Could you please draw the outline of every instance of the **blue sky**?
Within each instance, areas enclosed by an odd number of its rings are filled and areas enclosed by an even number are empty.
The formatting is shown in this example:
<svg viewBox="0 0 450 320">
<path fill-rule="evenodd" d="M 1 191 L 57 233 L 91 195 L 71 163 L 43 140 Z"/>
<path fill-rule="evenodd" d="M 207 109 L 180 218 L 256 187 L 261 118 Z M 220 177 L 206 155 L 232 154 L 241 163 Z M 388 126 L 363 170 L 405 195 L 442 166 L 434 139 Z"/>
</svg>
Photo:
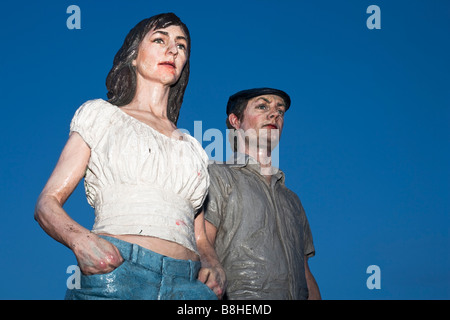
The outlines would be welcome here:
<svg viewBox="0 0 450 320">
<path fill-rule="evenodd" d="M 105 78 L 112 65 L 112 60 L 129 30 L 140 20 L 161 12 L 175 12 L 188 26 L 192 39 L 191 74 L 178 125 L 193 133 L 194 121 L 202 121 L 202 131 L 213 128 L 225 131 L 225 105 L 230 94 L 242 89 L 266 86 L 282 89 L 290 94 L 293 104 L 287 113 L 280 148 L 280 167 L 286 174 L 286 184 L 300 196 L 312 229 L 317 254 L 309 262 L 324 299 L 450 299 L 450 267 L 449 255 L 450 159 L 450 48 L 448 37 L 450 30 L 450 3 L 444 0 L 426 1 L 320 1 L 269 0 L 235 1 L 102 1 L 19 1 L 2 4 L 0 32 L 3 43 L 0 62 L 2 110 L 1 124 L 0 245 L 1 269 L 0 299 L 62 299 L 66 290 L 67 267 L 77 263 L 72 252 L 46 235 L 33 218 L 35 201 L 52 171 L 68 136 L 70 120 L 78 106 L 89 99 L 106 98 Z M 64 207 L 75 220 L 88 228 L 92 226 L 94 216 L 80 183 Z M 69 30 L 66 25 L 68 5 L 77 4 L 81 10 L 81 29 Z M 381 10 L 381 29 L 369 30 L 366 25 L 368 5 L 377 4 Z M 366 268 L 372 264 L 381 267 L 381 289 L 368 290 Z"/>
</svg>

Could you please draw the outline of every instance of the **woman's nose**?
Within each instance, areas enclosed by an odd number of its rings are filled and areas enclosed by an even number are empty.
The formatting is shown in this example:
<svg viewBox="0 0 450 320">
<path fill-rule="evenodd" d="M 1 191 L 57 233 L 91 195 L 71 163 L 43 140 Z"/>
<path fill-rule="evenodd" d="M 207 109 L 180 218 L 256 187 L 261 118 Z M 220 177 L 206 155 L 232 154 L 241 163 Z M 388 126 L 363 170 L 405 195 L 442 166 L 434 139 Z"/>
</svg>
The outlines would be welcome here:
<svg viewBox="0 0 450 320">
<path fill-rule="evenodd" d="M 178 49 L 176 43 L 174 42 L 175 43 L 170 43 L 168 47 L 168 53 L 175 55 L 179 54 L 178 53 Z"/>
</svg>

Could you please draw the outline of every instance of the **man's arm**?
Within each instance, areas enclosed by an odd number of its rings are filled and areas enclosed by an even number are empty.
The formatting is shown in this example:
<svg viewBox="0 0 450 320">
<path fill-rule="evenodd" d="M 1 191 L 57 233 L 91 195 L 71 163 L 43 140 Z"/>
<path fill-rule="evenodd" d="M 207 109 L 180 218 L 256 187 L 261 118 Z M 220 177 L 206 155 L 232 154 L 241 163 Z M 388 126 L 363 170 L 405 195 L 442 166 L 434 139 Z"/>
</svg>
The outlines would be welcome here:
<svg viewBox="0 0 450 320">
<path fill-rule="evenodd" d="M 205 223 L 206 235 L 210 243 L 214 246 L 217 232 L 217 228 L 211 223 L 207 220 L 205 220 Z"/>
<path fill-rule="evenodd" d="M 305 275 L 307 283 L 307 285 L 309 293 L 308 300 L 321 300 L 321 297 L 319 288 L 317 283 L 309 268 L 308 261 L 309 258 L 305 256 Z"/>
<path fill-rule="evenodd" d="M 202 266 L 201 270 L 199 271 L 198 280 L 204 283 L 221 299 L 225 291 L 226 283 L 226 277 L 225 272 L 220 263 L 209 237 L 206 230 L 205 224 L 210 222 L 205 222 L 203 209 L 200 214 L 198 214 L 195 220 L 195 236 Z M 215 238 L 215 232 L 214 234 L 214 240 Z"/>
</svg>

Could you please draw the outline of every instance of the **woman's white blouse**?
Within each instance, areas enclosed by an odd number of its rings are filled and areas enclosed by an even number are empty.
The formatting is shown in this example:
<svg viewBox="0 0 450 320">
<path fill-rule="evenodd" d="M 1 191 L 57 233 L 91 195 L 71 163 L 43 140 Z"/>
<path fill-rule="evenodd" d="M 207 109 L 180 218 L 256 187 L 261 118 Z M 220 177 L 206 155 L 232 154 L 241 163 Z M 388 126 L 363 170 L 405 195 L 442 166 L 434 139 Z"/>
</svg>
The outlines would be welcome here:
<svg viewBox="0 0 450 320">
<path fill-rule="evenodd" d="M 196 211 L 201 207 L 206 196 L 209 184 L 209 177 L 207 169 L 208 157 L 198 141 L 188 134 L 183 134 L 183 140 L 174 139 L 162 134 L 156 130 L 126 113 L 119 108 L 101 99 L 87 101 L 77 110 L 71 123 L 70 131 L 79 133 L 92 150 L 85 177 L 85 189 L 88 202 L 95 210 L 95 220 L 92 232 L 96 233 L 145 235 L 156 237 L 178 243 L 197 253 L 194 231 L 194 219 Z"/>
</svg>

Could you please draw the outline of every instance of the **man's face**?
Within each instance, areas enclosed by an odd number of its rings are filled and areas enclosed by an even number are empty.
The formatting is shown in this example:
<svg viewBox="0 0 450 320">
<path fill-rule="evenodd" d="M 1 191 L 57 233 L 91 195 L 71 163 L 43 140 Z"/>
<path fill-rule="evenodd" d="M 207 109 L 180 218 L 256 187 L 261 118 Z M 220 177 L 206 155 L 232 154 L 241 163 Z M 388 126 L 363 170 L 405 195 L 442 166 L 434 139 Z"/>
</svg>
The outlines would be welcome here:
<svg viewBox="0 0 450 320">
<path fill-rule="evenodd" d="M 257 141 L 259 148 L 266 144 L 272 149 L 276 146 L 280 138 L 284 123 L 285 103 L 283 99 L 277 95 L 262 95 L 249 100 L 243 114 L 243 119 L 240 121 L 236 116 L 229 118 L 231 124 L 237 129 L 241 129 L 245 132 L 245 136 L 249 138 L 250 141 Z"/>
</svg>

